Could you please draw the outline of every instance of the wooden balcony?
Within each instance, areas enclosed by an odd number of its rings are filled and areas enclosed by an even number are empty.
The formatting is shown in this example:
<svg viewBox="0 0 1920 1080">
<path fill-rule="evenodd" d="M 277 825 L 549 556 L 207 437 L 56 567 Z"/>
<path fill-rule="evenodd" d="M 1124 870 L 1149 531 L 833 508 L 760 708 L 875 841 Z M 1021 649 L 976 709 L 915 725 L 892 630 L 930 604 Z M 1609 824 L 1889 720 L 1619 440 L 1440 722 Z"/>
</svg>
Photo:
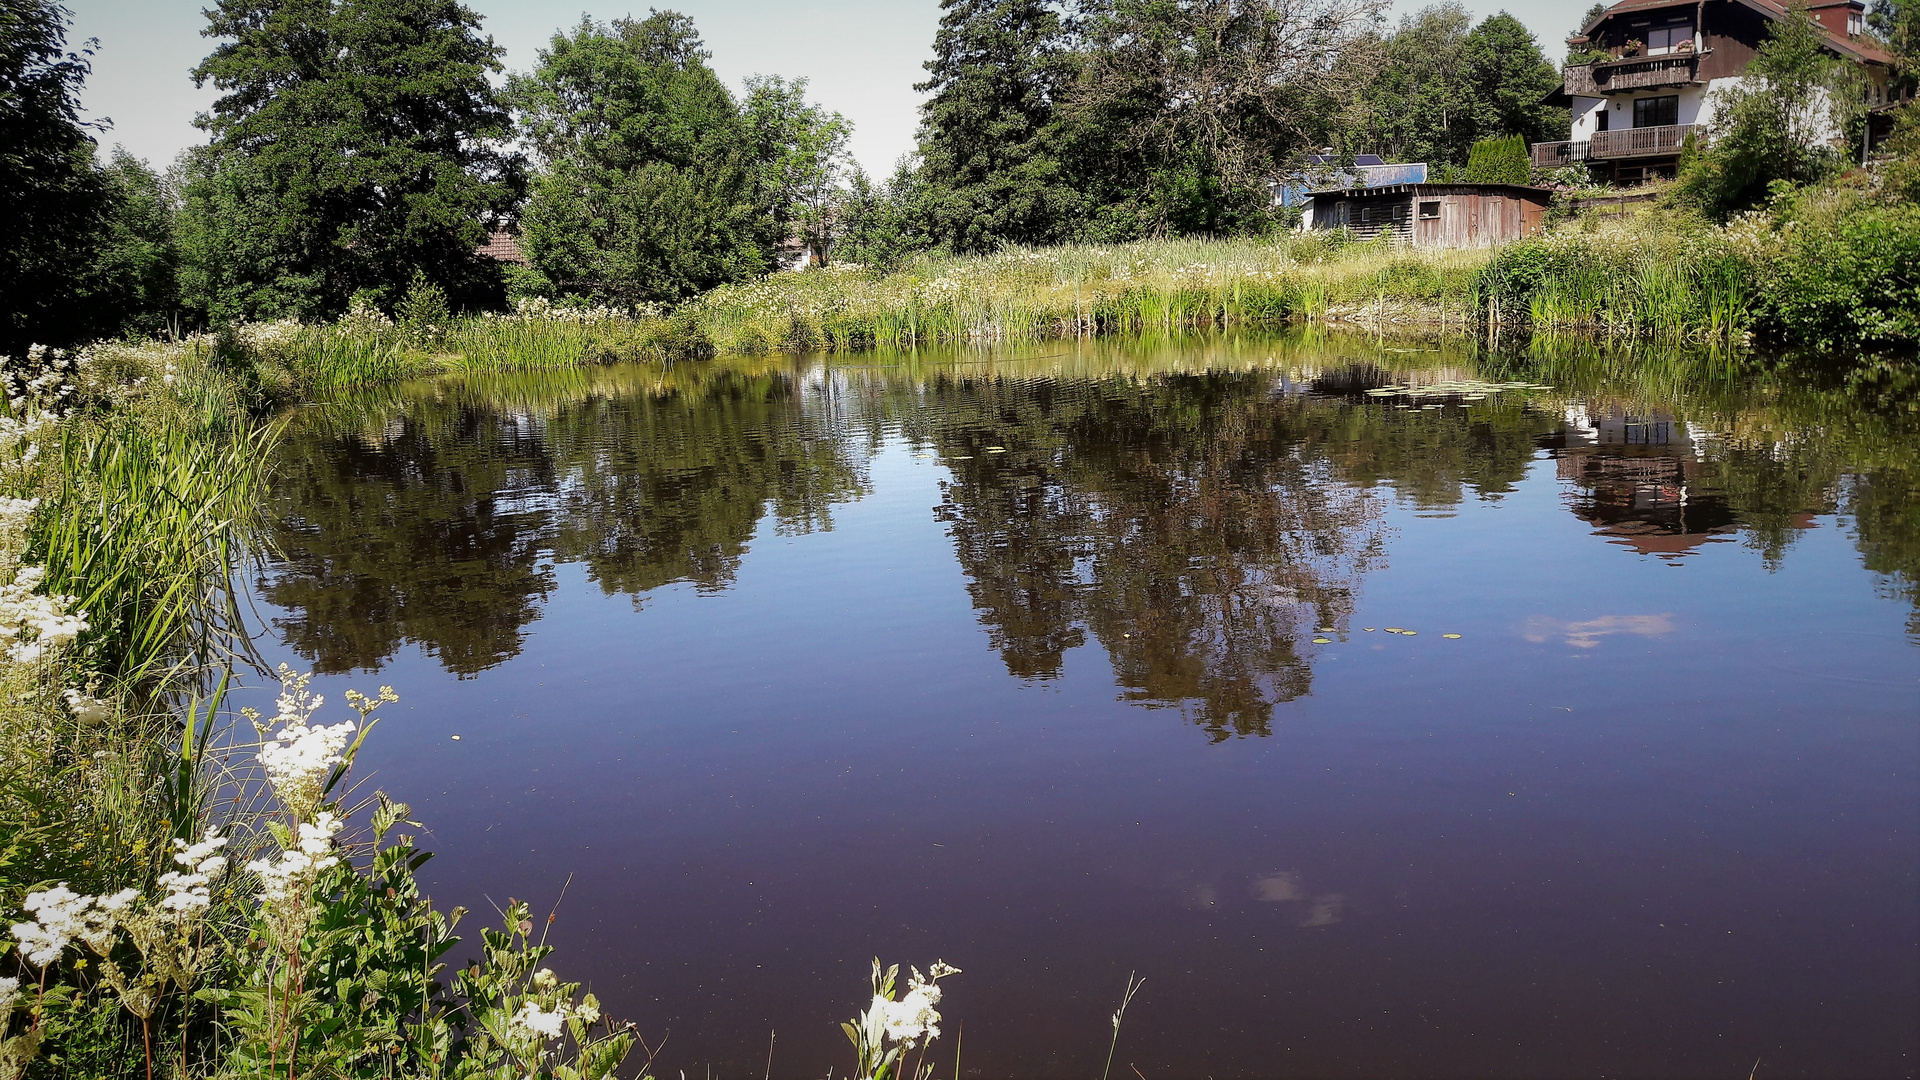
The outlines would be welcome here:
<svg viewBox="0 0 1920 1080">
<path fill-rule="evenodd" d="M 1566 67 L 1563 72 L 1565 91 L 1568 95 L 1593 97 L 1645 89 L 1682 86 L 1699 83 L 1698 68 L 1700 59 L 1712 50 L 1696 53 L 1677 53 L 1648 57 L 1632 57 Z"/>
<path fill-rule="evenodd" d="M 1556 169 L 1589 159 L 1590 143 L 1586 141 L 1564 141 L 1532 144 L 1531 150 L 1533 167 L 1543 169 Z"/>
<path fill-rule="evenodd" d="M 1705 140 L 1705 129 L 1699 125 L 1665 125 L 1659 126 L 1613 130 L 1595 133 L 1590 142 L 1589 159 L 1596 161 L 1678 155 L 1684 142 L 1689 134 L 1694 134 L 1697 140 Z"/>
<path fill-rule="evenodd" d="M 1697 141 L 1704 141 L 1706 133 L 1701 125 L 1669 125 L 1597 132 L 1587 141 L 1565 141 L 1533 144 L 1531 148 L 1532 162 L 1536 168 L 1553 169 L 1584 161 L 1605 161 L 1647 157 L 1676 156 L 1688 135 L 1693 134 Z"/>
</svg>

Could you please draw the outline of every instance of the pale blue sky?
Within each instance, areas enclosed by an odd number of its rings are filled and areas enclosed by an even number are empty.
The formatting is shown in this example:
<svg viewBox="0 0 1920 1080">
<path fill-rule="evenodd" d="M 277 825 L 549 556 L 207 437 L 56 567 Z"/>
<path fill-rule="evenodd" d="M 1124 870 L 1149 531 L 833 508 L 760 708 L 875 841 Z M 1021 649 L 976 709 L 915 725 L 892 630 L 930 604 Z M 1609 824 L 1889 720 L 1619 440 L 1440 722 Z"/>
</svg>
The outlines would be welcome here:
<svg viewBox="0 0 1920 1080">
<path fill-rule="evenodd" d="M 718 74 L 735 88 L 749 74 L 777 74 L 810 79 L 812 97 L 854 121 L 853 153 L 870 172 L 885 175 L 899 156 L 912 150 L 919 98 L 911 86 L 921 79 L 939 17 L 938 0 L 652 0 L 692 16 L 705 38 Z M 212 100 L 212 90 L 195 91 L 186 72 L 208 52 L 211 42 L 201 37 L 203 0 L 66 0 L 75 14 L 74 41 L 97 36 L 100 46 L 84 101 L 90 113 L 114 120 L 102 147 L 118 143 L 162 168 L 181 150 L 203 139 L 190 120 Z M 507 49 L 506 66 L 525 71 L 558 27 L 575 25 L 583 11 L 600 20 L 646 12 L 650 4 L 599 0 L 467 0 L 486 19 L 483 29 Z M 1476 18 L 1505 7 L 1529 26 L 1553 60 L 1591 0 L 1464 0 Z M 1417 10 L 1422 0 L 1400 0 L 1398 11 Z"/>
</svg>

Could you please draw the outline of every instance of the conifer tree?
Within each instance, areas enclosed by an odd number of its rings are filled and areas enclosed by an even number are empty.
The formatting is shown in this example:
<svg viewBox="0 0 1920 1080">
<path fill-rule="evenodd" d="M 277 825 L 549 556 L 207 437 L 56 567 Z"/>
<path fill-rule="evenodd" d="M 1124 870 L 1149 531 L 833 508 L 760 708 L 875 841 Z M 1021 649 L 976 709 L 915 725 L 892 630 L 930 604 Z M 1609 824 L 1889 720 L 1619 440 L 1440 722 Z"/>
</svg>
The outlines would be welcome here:
<svg viewBox="0 0 1920 1080">
<path fill-rule="evenodd" d="M 511 131 L 510 119 L 487 77 L 500 69 L 500 49 L 479 33 L 480 16 L 456 0 L 216 0 L 205 34 L 222 41 L 192 73 L 198 86 L 211 82 L 223 94 L 196 122 L 213 137 L 189 193 L 188 276 L 195 301 L 211 318 L 329 315 L 365 289 L 393 301 L 418 271 L 470 304 L 485 295 L 489 266 L 474 255 L 494 217 L 512 206 L 518 162 L 498 148 Z"/>
<path fill-rule="evenodd" d="M 934 58 L 925 65 L 930 77 L 915 88 L 931 95 L 923 106 L 920 145 L 923 179 L 928 189 L 929 228 L 936 243 L 958 252 L 990 250 L 1005 242 L 1042 243 L 1057 239 L 1074 199 L 1046 133 L 1071 66 L 1062 17 L 1051 0 L 942 0 L 943 15 L 934 43 Z"/>
</svg>

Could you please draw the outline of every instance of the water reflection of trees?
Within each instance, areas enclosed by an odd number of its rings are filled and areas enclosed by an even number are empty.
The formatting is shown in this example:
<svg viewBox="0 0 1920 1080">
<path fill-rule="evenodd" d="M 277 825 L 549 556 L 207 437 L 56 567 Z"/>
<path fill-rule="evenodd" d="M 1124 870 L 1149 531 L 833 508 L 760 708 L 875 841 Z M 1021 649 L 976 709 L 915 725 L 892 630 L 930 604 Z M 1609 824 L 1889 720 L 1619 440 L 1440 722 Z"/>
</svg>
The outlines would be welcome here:
<svg viewBox="0 0 1920 1080">
<path fill-rule="evenodd" d="M 1311 450 L 1317 410 L 1298 400 L 1270 401 L 1271 377 L 1250 373 L 1071 383 L 1007 378 L 931 380 L 915 426 L 953 469 L 940 512 L 949 525 L 977 612 L 1011 673 L 1036 680 L 1058 676 L 1065 652 L 1093 635 L 1105 650 L 1126 698 L 1146 705 L 1181 708 L 1216 738 L 1269 731 L 1274 705 L 1310 692 L 1313 629 L 1343 623 L 1352 609 L 1359 576 L 1381 555 L 1380 505 L 1363 491 L 1337 480 Z"/>
<path fill-rule="evenodd" d="M 672 581 L 726 589 L 762 521 L 787 534 L 831 527 L 833 505 L 866 492 L 866 455 L 888 431 L 901 431 L 952 470 L 941 507 L 984 629 L 1012 675 L 1037 681 L 1059 676 L 1069 651 L 1093 641 L 1104 650 L 1128 699 L 1182 710 L 1218 738 L 1267 730 L 1276 704 L 1311 691 L 1312 628 L 1342 623 L 1381 547 L 1380 514 L 1388 496 L 1427 514 L 1513 491 L 1541 455 L 1554 458 L 1572 509 L 1603 538 L 1679 558 L 1703 540 L 1740 539 L 1775 566 L 1818 514 L 1848 514 L 1864 564 L 1920 612 L 1920 478 L 1911 405 L 1899 393 L 1871 408 L 1854 389 L 1779 383 L 1596 349 L 1505 354 L 1460 341 L 1409 357 L 1371 341 L 1304 336 L 1279 342 L 1168 343 L 1162 351 L 1107 343 L 1032 360 L 820 364 L 786 359 L 443 381 L 302 413 L 290 438 L 277 494 L 278 554 L 261 573 L 264 595 L 285 612 L 281 633 L 324 671 L 377 666 L 411 640 L 465 676 L 514 656 L 555 584 L 555 564 L 575 563 L 605 591 L 635 598 Z M 1554 393 L 1502 394 L 1430 408 L 1365 393 L 1384 382 L 1474 376 L 1553 383 Z M 1575 409 L 1625 425 L 1666 425 L 1666 441 L 1614 446 L 1579 435 Z"/>
<path fill-rule="evenodd" d="M 325 672 L 378 667 L 406 641 L 415 642 L 458 675 L 473 675 L 516 654 L 555 581 L 555 562 L 578 562 L 605 591 L 634 595 L 677 580 L 716 590 L 730 583 L 748 542 L 767 512 L 784 533 L 829 526 L 831 504 L 865 493 L 864 457 L 850 449 L 838 418 L 788 370 L 772 365 L 759 370 L 705 369 L 693 376 L 560 373 L 414 388 L 301 415 L 290 433 L 275 494 L 275 550 L 261 574 L 261 595 L 284 612 L 276 626 L 291 646 Z"/>
</svg>

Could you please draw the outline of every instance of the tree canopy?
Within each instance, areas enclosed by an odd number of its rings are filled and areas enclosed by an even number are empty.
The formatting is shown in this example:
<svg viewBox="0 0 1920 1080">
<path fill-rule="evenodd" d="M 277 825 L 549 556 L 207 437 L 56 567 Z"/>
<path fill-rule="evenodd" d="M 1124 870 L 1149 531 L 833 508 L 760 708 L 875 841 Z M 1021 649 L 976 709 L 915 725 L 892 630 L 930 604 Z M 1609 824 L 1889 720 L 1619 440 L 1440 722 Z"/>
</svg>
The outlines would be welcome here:
<svg viewBox="0 0 1920 1080">
<path fill-rule="evenodd" d="M 208 10 L 206 35 L 221 42 L 193 72 L 196 85 L 213 84 L 222 94 L 197 122 L 212 138 L 190 171 L 187 256 L 192 264 L 190 300 L 212 319 L 336 313 L 361 291 L 392 299 L 420 272 L 469 304 L 485 298 L 492 269 L 474 255 L 492 222 L 512 209 L 519 183 L 519 160 L 499 148 L 512 133 L 511 119 L 487 77 L 501 70 L 499 47 L 479 33 L 480 17 L 456 0 L 220 0 Z"/>
</svg>

